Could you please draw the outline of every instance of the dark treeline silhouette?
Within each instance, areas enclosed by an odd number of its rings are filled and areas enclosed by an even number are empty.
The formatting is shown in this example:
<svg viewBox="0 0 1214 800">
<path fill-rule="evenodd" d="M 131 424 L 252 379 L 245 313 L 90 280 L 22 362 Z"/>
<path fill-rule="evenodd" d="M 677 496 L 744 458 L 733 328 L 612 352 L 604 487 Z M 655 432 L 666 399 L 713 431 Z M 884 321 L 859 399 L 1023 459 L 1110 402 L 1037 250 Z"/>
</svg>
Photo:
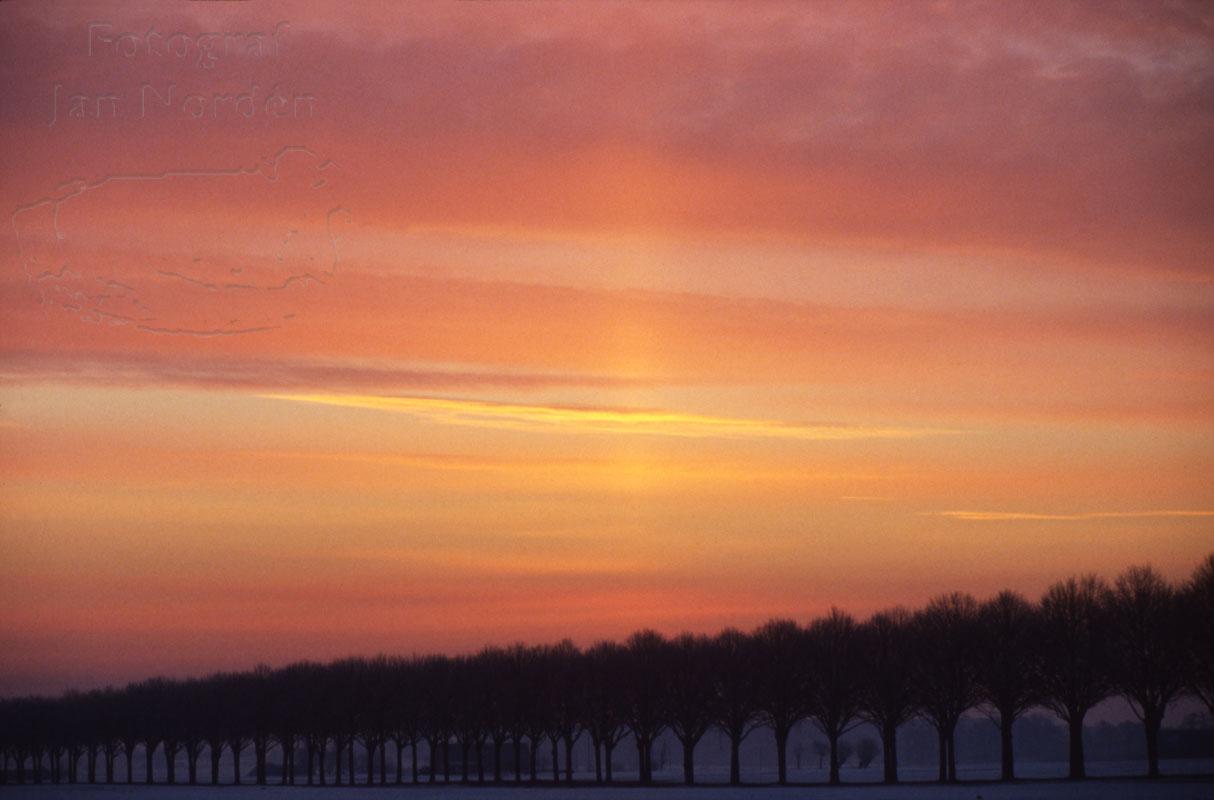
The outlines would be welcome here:
<svg viewBox="0 0 1214 800">
<path fill-rule="evenodd" d="M 581 650 L 568 640 L 552 645 L 489 648 L 470 656 L 379 657 L 293 665 L 184 680 L 153 678 L 122 688 L 0 700 L 0 781 L 115 782 L 120 759 L 126 781 L 135 782 L 137 749 L 143 752 L 143 780 L 152 784 L 160 758 L 167 783 L 183 782 L 177 763 L 184 756 L 187 783 L 220 782 L 220 761 L 226 750 L 238 784 L 249 767 L 256 783 L 354 784 L 358 767 L 362 783 L 573 781 L 574 746 L 586 736 L 593 750 L 595 782 L 612 783 L 612 752 L 628 737 L 636 748 L 639 783 L 653 782 L 653 742 L 667 730 L 681 744 L 684 781 L 695 782 L 695 746 L 715 726 L 730 742 L 730 783 L 741 783 L 740 744 L 760 729 L 767 729 L 777 745 L 777 782 L 786 783 L 788 742 L 794 726 L 808 719 L 823 733 L 830 783 L 838 783 L 850 747 L 841 739 L 859 723 L 871 723 L 879 734 L 884 781 L 898 781 L 897 730 L 915 717 L 929 722 L 937 735 L 940 782 L 957 780 L 955 733 L 963 714 L 983 710 L 1000 729 L 1002 780 L 1015 779 L 1013 723 L 1032 707 L 1052 710 L 1069 727 L 1070 778 L 1084 778 L 1083 725 L 1087 712 L 1107 697 L 1123 696 L 1142 722 L 1150 777 L 1159 776 L 1159 734 L 1165 710 L 1183 692 L 1198 698 L 1214 713 L 1214 553 L 1181 585 L 1171 585 L 1148 567 L 1132 567 L 1110 584 L 1095 576 L 1074 577 L 1051 586 L 1037 604 L 1007 590 L 982 603 L 963 593 L 941 595 L 916 612 L 898 608 L 859 621 L 837 609 L 806 625 L 780 618 L 748 633 L 730 629 L 713 636 L 685 634 L 668 639 L 650 630 Z M 539 775 L 540 753 L 551 753 L 551 776 Z"/>
</svg>

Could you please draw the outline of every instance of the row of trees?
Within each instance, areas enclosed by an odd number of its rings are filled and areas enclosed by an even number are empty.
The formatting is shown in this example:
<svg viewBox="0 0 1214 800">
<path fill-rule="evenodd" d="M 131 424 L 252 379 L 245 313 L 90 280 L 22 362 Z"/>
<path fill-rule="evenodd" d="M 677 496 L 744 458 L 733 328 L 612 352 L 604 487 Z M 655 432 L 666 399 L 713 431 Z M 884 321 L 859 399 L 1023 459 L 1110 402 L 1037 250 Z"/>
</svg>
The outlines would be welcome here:
<svg viewBox="0 0 1214 800">
<path fill-rule="evenodd" d="M 587 736 L 594 752 L 596 781 L 612 782 L 612 753 L 628 739 L 636 750 L 640 783 L 653 781 L 652 744 L 666 730 L 682 744 L 684 780 L 695 782 L 694 747 L 711 728 L 719 728 L 731 742 L 730 781 L 739 784 L 741 742 L 762 727 L 775 737 L 779 783 L 787 781 L 787 744 L 794 725 L 809 719 L 821 730 L 829 747 L 829 781 L 838 783 L 841 738 L 863 721 L 880 732 L 885 782 L 897 782 L 897 728 L 917 715 L 931 722 L 938 734 L 940 781 L 956 781 L 955 729 L 962 715 L 979 709 L 1001 728 L 1003 779 L 1014 779 L 1013 722 L 1032 707 L 1049 708 L 1070 726 L 1070 777 L 1084 777 L 1083 722 L 1088 711 L 1109 696 L 1124 695 L 1143 722 L 1150 776 L 1159 775 L 1158 735 L 1166 708 L 1183 692 L 1192 693 L 1214 711 L 1214 558 L 1211 554 L 1184 585 L 1172 586 L 1149 567 L 1132 567 L 1110 584 L 1094 576 L 1072 578 L 1052 586 L 1036 604 L 1009 590 L 982 602 L 959 592 L 938 597 L 916 612 L 895 608 L 861 622 L 837 609 L 807 625 L 776 619 L 749 633 L 728 629 L 714 636 L 684 635 L 669 639 L 649 630 L 582 650 L 567 640 L 554 645 L 488 648 L 473 656 L 351 659 L 325 664 L 309 663 L 180 681 L 156 678 L 128 686 L 54 698 L 17 698 L 0 701 L 0 748 L 5 779 L 68 781 L 114 781 L 116 761 L 124 759 L 126 780 L 133 781 L 135 752 L 142 750 L 146 782 L 153 782 L 153 758 L 160 753 L 169 784 L 177 781 L 178 758 L 183 754 L 189 783 L 198 782 L 198 762 L 208 755 L 211 782 L 218 784 L 221 758 L 227 750 L 240 783 L 242 759 L 251 759 L 258 783 L 267 783 L 271 751 L 280 753 L 283 783 L 294 783 L 301 767 L 307 783 L 354 783 L 356 749 L 365 755 L 365 782 L 403 782 L 406 763 L 411 781 L 462 780 L 536 780 L 540 749 L 552 752 L 552 781 L 572 781 L 574 745 Z M 389 747 L 396 758 L 389 776 Z"/>
</svg>

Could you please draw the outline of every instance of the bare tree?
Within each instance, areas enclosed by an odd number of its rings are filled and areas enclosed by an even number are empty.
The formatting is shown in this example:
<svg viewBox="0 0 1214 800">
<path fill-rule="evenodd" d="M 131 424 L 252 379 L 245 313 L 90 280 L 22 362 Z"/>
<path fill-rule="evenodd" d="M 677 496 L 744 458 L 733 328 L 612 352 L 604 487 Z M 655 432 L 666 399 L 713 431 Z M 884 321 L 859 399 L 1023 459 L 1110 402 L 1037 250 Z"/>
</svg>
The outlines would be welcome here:
<svg viewBox="0 0 1214 800">
<path fill-rule="evenodd" d="M 812 679 L 808 682 L 809 709 L 812 719 L 826 736 L 830 749 L 829 784 L 840 783 L 840 739 L 859 722 L 863 702 L 862 663 L 862 645 L 857 624 L 853 617 L 833 607 L 829 614 L 812 622 L 808 629 L 808 664 L 812 672 Z"/>
<path fill-rule="evenodd" d="M 1159 730 L 1168 705 L 1183 689 L 1185 678 L 1184 664 L 1185 652 L 1178 593 L 1150 567 L 1132 567 L 1117 578 L 1112 593 L 1112 676 L 1115 688 L 1124 695 L 1144 726 L 1149 777 L 1159 777 Z"/>
<path fill-rule="evenodd" d="M 1205 704 L 1210 713 L 1214 716 L 1214 552 L 1203 560 L 1183 590 L 1181 598 L 1184 639 L 1188 648 L 1185 663 L 1187 676 L 1186 683 L 1188 690 Z"/>
<path fill-rule="evenodd" d="M 628 726 L 633 735 L 638 753 L 639 782 L 643 785 L 651 785 L 653 775 L 652 744 L 666 726 L 668 693 L 664 681 L 663 663 L 666 645 L 664 639 L 654 631 L 646 630 L 632 635 L 624 646 L 628 657 L 624 663 L 625 673 L 621 686 L 625 701 L 624 707 Z"/>
<path fill-rule="evenodd" d="M 977 680 L 978 604 L 972 596 L 961 593 L 952 593 L 935 598 L 915 616 L 914 626 L 919 642 L 916 675 L 921 711 L 937 730 L 939 749 L 939 781 L 956 782 L 956 766 L 955 733 L 960 716 L 979 703 L 980 697 Z"/>
<path fill-rule="evenodd" d="M 452 712 L 453 696 L 456 691 L 450 660 L 441 656 L 429 656 L 419 662 L 419 694 L 425 699 L 422 705 L 419 729 L 428 744 L 430 760 L 429 769 L 429 782 L 434 784 L 441 768 L 448 783 L 450 779 L 450 768 L 447 750 L 454 723 Z"/>
<path fill-rule="evenodd" d="M 1049 587 L 1041 602 L 1041 696 L 1043 703 L 1061 717 L 1069 728 L 1069 777 L 1079 780 L 1085 776 L 1083 741 L 1083 722 L 1089 710 L 1111 694 L 1112 686 L 1109 674 L 1109 591 L 1107 585 L 1095 575 L 1072 578 Z"/>
<path fill-rule="evenodd" d="M 792 620 L 772 620 L 756 630 L 753 636 L 756 647 L 758 676 L 757 689 L 758 706 L 766 724 L 772 728 L 777 750 L 777 777 L 780 785 L 787 784 L 787 746 L 790 733 L 795 724 L 807 716 L 809 695 L 807 670 L 808 646 L 805 631 Z"/>
<path fill-rule="evenodd" d="M 587 673 L 586 690 L 585 720 L 594 751 L 596 782 L 611 783 L 613 779 L 612 768 L 613 751 L 618 743 L 627 733 L 627 714 L 621 703 L 620 677 L 624 674 L 627 653 L 615 642 L 600 642 L 589 649 L 585 655 Z"/>
<path fill-rule="evenodd" d="M 914 685 L 915 646 L 912 614 L 901 607 L 874 614 L 861 628 L 860 635 L 863 651 L 861 667 L 863 694 L 863 714 L 878 730 L 881 736 L 883 757 L 883 779 L 886 784 L 898 782 L 897 729 L 915 715 L 917 709 Z"/>
<path fill-rule="evenodd" d="M 541 653 L 541 648 L 519 647 L 517 652 L 520 659 L 521 673 L 520 683 L 528 700 L 521 708 L 520 721 L 521 730 L 525 733 L 529 744 L 529 780 L 533 783 L 538 782 L 538 753 L 551 726 L 550 721 L 552 710 L 548 702 L 550 696 L 547 690 L 548 675 Z"/>
<path fill-rule="evenodd" d="M 716 710 L 716 722 L 730 740 L 730 785 L 741 785 L 740 764 L 740 748 L 743 741 L 761 722 L 758 712 L 757 684 L 759 680 L 759 667 L 757 647 L 751 637 L 735 629 L 726 629 L 713 640 L 710 653 L 711 669 L 717 701 Z"/>
<path fill-rule="evenodd" d="M 520 784 L 523 780 L 523 742 L 527 737 L 532 723 L 529 709 L 531 704 L 529 686 L 530 675 L 529 662 L 531 658 L 530 649 L 521 644 L 517 644 L 504 651 L 501 661 L 503 675 L 501 684 L 512 696 L 507 699 L 510 718 L 507 724 L 513 751 L 512 757 L 515 782 Z M 529 746 L 528 762 L 531 767 L 531 778 L 535 779 L 534 746 Z"/>
<path fill-rule="evenodd" d="M 669 719 L 671 730 L 682 745 L 684 784 L 691 785 L 695 784 L 694 751 L 696 746 L 717 718 L 719 705 L 714 683 L 711 640 L 703 636 L 684 634 L 668 642 L 665 667 L 669 697 Z"/>
<path fill-rule="evenodd" d="M 418 784 L 418 745 L 420 738 L 420 702 L 418 682 L 418 666 L 415 659 L 390 659 L 386 667 L 386 679 L 390 686 L 386 711 L 390 736 L 396 747 L 396 765 L 395 784 L 403 784 L 403 761 L 406 748 L 410 749 L 410 765 L 411 783 Z"/>
<path fill-rule="evenodd" d="M 1001 781 L 1014 780 L 1013 724 L 1016 720 L 1039 701 L 1037 688 L 1040 683 L 1040 621 L 1035 608 L 1024 598 L 1015 592 L 1004 591 L 982 604 L 980 611 L 980 646 L 978 650 L 978 680 L 983 701 L 994 711 L 1001 738 Z"/>
</svg>

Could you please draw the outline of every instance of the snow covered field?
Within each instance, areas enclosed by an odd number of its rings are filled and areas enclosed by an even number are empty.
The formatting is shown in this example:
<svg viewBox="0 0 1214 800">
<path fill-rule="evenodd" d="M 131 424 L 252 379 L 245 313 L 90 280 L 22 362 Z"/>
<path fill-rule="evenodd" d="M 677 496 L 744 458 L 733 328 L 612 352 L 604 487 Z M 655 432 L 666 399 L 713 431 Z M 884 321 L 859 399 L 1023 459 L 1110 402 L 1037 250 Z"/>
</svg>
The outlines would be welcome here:
<svg viewBox="0 0 1214 800">
<path fill-rule="evenodd" d="M 662 800 L 723 800 L 817 798 L 836 800 L 1057 800 L 1208 800 L 1214 796 L 1214 781 L 1193 779 L 1166 779 L 1161 782 L 1121 779 L 1100 779 L 1077 784 L 1051 781 L 1009 785 L 979 783 L 956 786 L 921 785 L 822 787 L 818 786 L 737 788 L 664 786 L 646 789 L 631 787 L 537 787 L 421 786 L 353 788 L 162 786 L 0 786 L 0 797 L 45 800 L 62 797 L 71 800 L 149 800 L 162 797 L 183 800 L 286 800 L 290 798 L 398 798 L 405 800 L 472 800 L 476 798 L 500 800 L 645 800 L 653 796 Z"/>
<path fill-rule="evenodd" d="M 1017 765 L 1018 775 L 1029 781 L 1005 786 L 992 781 L 998 774 L 998 765 L 985 763 L 958 765 L 961 778 L 969 783 L 947 787 L 934 783 L 935 767 L 912 765 L 899 769 L 904 784 L 893 787 L 880 786 L 880 766 L 844 770 L 844 786 L 826 787 L 827 771 L 813 767 L 790 769 L 790 780 L 799 785 L 776 787 L 774 769 L 754 768 L 744 771 L 744 780 L 752 785 L 739 788 L 724 787 L 728 773 L 712 764 L 697 770 L 698 779 L 711 785 L 688 788 L 680 785 L 681 771 L 671 766 L 654 774 L 659 785 L 649 788 L 625 785 L 608 787 L 590 785 L 593 773 L 574 772 L 579 785 L 564 787 L 545 782 L 532 786 L 503 785 L 460 785 L 458 773 L 450 785 L 438 784 L 403 785 L 340 787 L 277 786 L 278 775 L 271 775 L 271 786 L 230 785 L 230 771 L 223 772 L 221 786 L 119 784 L 0 786 L 0 798 L 91 800 L 152 800 L 163 797 L 175 800 L 268 800 L 296 798 L 400 798 L 404 800 L 643 800 L 743 800 L 747 798 L 849 800 L 1056 800 L 1072 798 L 1079 800 L 1214 800 L 1214 759 L 1165 759 L 1161 764 L 1165 777 L 1158 782 L 1141 779 L 1145 766 L 1139 761 L 1093 761 L 1087 765 L 1091 779 L 1077 785 L 1058 779 L 1067 771 L 1065 762 L 1030 762 Z M 635 780 L 635 772 L 617 771 L 617 780 Z M 199 772 L 201 782 L 209 781 L 209 767 Z M 184 779 L 184 768 L 179 766 L 179 781 Z M 365 781 L 365 772 L 359 771 L 359 782 Z M 157 769 L 157 780 L 165 778 Z"/>
</svg>

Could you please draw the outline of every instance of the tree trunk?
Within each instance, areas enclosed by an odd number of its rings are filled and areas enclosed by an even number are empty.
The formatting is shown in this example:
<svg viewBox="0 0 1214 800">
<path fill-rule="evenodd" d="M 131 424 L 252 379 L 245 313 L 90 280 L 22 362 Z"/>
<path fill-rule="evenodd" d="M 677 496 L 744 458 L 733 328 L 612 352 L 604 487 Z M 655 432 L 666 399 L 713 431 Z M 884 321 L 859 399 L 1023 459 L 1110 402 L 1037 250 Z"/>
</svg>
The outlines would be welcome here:
<svg viewBox="0 0 1214 800">
<path fill-rule="evenodd" d="M 938 782 L 942 783 L 946 783 L 948 779 L 948 751 L 947 736 L 943 725 L 937 728 L 938 736 Z"/>
<path fill-rule="evenodd" d="M 635 735 L 635 739 L 638 752 L 638 780 L 643 785 L 649 785 L 649 777 L 647 773 L 649 750 L 649 743 L 645 738 Z"/>
<path fill-rule="evenodd" d="M 1144 713 L 1144 728 L 1146 740 L 1146 746 L 1148 765 L 1148 778 L 1160 778 L 1158 738 L 1163 714 L 1159 712 Z"/>
<path fill-rule="evenodd" d="M 773 730 L 775 736 L 777 753 L 777 771 L 778 783 L 781 785 L 787 785 L 787 742 L 790 731 L 785 725 L 776 725 Z"/>
<path fill-rule="evenodd" d="M 349 772 L 348 784 L 352 787 L 356 785 L 355 774 L 355 738 L 353 734 L 349 738 L 349 742 L 347 750 L 348 766 L 348 774 Z"/>
<path fill-rule="evenodd" d="M 339 735 L 333 737 L 335 758 L 334 765 L 334 785 L 339 787 L 342 783 L 342 777 L 344 773 L 342 762 L 344 743 L 344 739 Z M 351 774 L 351 784 L 353 780 L 353 776 Z"/>
<path fill-rule="evenodd" d="M 950 783 L 957 783 L 955 739 L 955 722 L 948 727 L 946 744 L 948 749 L 948 779 Z"/>
<path fill-rule="evenodd" d="M 124 750 L 126 769 L 126 783 L 129 785 L 134 783 L 133 772 L 133 747 L 126 747 Z M 75 778 L 74 769 L 69 769 L 69 775 L 71 782 L 75 783 Z"/>
<path fill-rule="evenodd" d="M 1069 734 L 1069 758 L 1070 764 L 1069 777 L 1073 780 L 1086 778 L 1084 758 L 1083 729 L 1083 714 L 1072 714 L 1068 720 Z"/>
<path fill-rule="evenodd" d="M 599 740 L 592 737 L 592 744 L 594 752 L 595 772 L 595 782 L 600 785 L 603 781 L 602 762 L 602 756 L 600 746 L 601 744 Z"/>
<path fill-rule="evenodd" d="M 521 744 L 523 737 L 516 735 L 512 736 L 514 774 L 516 783 L 522 783 L 522 777 Z"/>
<path fill-rule="evenodd" d="M 898 780 L 897 737 L 897 727 L 893 725 L 887 725 L 883 727 L 884 749 L 884 783 L 889 784 L 896 784 Z"/>
<path fill-rule="evenodd" d="M 171 747 L 166 741 L 164 749 L 164 757 L 167 773 L 167 783 L 171 785 L 175 784 L 175 767 L 177 747 Z"/>
<path fill-rule="evenodd" d="M 219 781 L 220 762 L 222 751 L 222 744 L 219 748 L 213 744 L 209 744 L 209 750 L 211 765 L 211 785 L 218 785 Z"/>
<path fill-rule="evenodd" d="M 266 785 L 267 781 L 267 770 L 266 766 L 268 745 L 264 737 L 259 737 L 254 743 L 256 770 L 256 781 L 258 785 Z"/>
<path fill-rule="evenodd" d="M 383 738 L 381 738 L 379 747 L 380 751 L 379 755 L 380 761 L 380 785 L 387 785 L 386 772 L 386 737 Z"/>
<path fill-rule="evenodd" d="M 840 784 L 840 767 L 838 753 L 839 736 L 836 731 L 828 734 L 830 764 L 829 765 L 829 782 L 832 786 Z"/>
<path fill-rule="evenodd" d="M 605 771 L 604 779 L 607 784 L 613 783 L 613 769 L 612 762 L 615 743 L 612 739 L 604 742 L 604 751 Z"/>
<path fill-rule="evenodd" d="M 240 764 L 241 748 L 239 748 L 234 745 L 230 744 L 229 747 L 233 754 L 234 766 L 234 785 L 241 785 L 241 768 Z"/>
<path fill-rule="evenodd" d="M 1012 714 L 1000 711 L 1001 760 L 1001 781 L 1014 781 L 1014 766 L 1013 729 L 1014 719 Z"/>
<path fill-rule="evenodd" d="M 539 738 L 529 737 L 530 746 L 529 751 L 529 760 L 530 782 L 535 784 L 538 780 L 537 762 L 538 756 L 538 749 L 540 742 Z"/>
<path fill-rule="evenodd" d="M 731 787 L 739 787 L 742 783 L 742 731 L 730 731 L 730 783 Z"/>
<path fill-rule="evenodd" d="M 500 738 L 493 738 L 493 782 L 497 784 L 502 782 L 502 751 L 504 740 Z"/>
<path fill-rule="evenodd" d="M 151 785 L 154 781 L 153 757 L 158 743 L 147 743 L 145 746 L 145 783 Z"/>
<path fill-rule="evenodd" d="M 418 784 L 419 773 L 418 752 L 416 736 L 410 740 L 411 758 L 411 778 L 414 785 Z"/>
<path fill-rule="evenodd" d="M 558 748 L 558 737 L 550 737 L 552 756 L 553 782 L 560 783 L 560 766 Z"/>
<path fill-rule="evenodd" d="M 571 784 L 573 781 L 573 752 L 575 740 L 572 736 L 566 734 L 565 741 L 565 782 Z"/>
<path fill-rule="evenodd" d="M 948 726 L 948 733 L 944 743 L 948 745 L 948 783 L 957 783 L 957 725 L 954 721 L 953 724 Z"/>
<path fill-rule="evenodd" d="M 395 782 L 398 786 L 403 784 L 403 758 L 405 746 L 402 740 L 398 738 L 396 741 L 396 767 Z"/>
<path fill-rule="evenodd" d="M 368 767 L 365 785 L 371 786 L 373 780 L 376 743 L 372 740 L 364 740 L 364 745 L 367 756 L 367 763 Z"/>
<path fill-rule="evenodd" d="M 695 742 L 689 738 L 682 741 L 683 751 L 683 763 L 684 783 L 689 786 L 694 785 L 695 781 L 694 768 L 694 752 Z"/>
</svg>

